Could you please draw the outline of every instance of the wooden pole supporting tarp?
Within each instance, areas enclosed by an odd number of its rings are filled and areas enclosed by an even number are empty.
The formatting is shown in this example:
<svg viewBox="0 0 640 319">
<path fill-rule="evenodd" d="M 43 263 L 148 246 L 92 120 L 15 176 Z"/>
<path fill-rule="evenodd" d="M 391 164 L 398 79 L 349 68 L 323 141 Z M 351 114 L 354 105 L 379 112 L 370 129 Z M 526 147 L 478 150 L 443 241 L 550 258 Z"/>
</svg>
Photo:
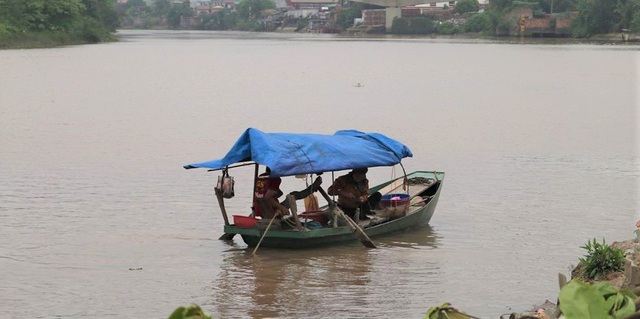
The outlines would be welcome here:
<svg viewBox="0 0 640 319">
<path fill-rule="evenodd" d="M 222 190 L 216 187 L 214 188 L 216 197 L 218 201 L 225 224 L 226 225 L 230 225 L 228 218 L 228 217 L 224 204 L 224 199 L 222 195 Z M 226 233 L 219 237 L 220 240 L 232 240 L 235 235 L 236 234 L 232 234 Z"/>
</svg>

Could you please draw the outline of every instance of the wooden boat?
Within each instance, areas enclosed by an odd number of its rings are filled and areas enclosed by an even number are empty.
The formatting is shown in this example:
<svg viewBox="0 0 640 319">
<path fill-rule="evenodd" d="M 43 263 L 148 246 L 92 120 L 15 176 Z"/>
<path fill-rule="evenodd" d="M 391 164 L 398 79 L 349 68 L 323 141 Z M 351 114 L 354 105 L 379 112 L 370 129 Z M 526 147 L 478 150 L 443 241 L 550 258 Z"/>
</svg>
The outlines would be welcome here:
<svg viewBox="0 0 640 319">
<path fill-rule="evenodd" d="M 229 222 L 221 189 L 215 188 L 221 212 L 225 221 L 224 234 L 220 239 L 230 239 L 238 233 L 249 247 L 307 248 L 332 245 L 359 240 L 368 247 L 376 247 L 370 238 L 427 226 L 433 215 L 440 195 L 445 172 L 429 171 L 416 171 L 370 188 L 370 195 L 378 191 L 383 197 L 382 206 L 375 210 L 375 214 L 368 215 L 369 219 L 356 221 L 344 215 L 321 187 L 320 192 L 328 204 L 317 211 L 298 214 L 295 199 L 290 198 L 292 215 L 284 218 L 258 219 L 248 216 L 234 216 L 234 223 Z M 270 167 L 272 176 L 289 176 L 305 174 L 318 174 L 362 167 L 393 166 L 400 163 L 401 158 L 413 156 L 406 146 L 379 133 L 364 133 L 356 131 L 339 131 L 332 135 L 280 133 L 265 133 L 252 128 L 246 130 L 224 158 L 183 166 L 187 168 L 205 168 L 228 171 L 236 166 L 255 165 L 255 178 L 258 178 L 259 165 Z"/>
</svg>

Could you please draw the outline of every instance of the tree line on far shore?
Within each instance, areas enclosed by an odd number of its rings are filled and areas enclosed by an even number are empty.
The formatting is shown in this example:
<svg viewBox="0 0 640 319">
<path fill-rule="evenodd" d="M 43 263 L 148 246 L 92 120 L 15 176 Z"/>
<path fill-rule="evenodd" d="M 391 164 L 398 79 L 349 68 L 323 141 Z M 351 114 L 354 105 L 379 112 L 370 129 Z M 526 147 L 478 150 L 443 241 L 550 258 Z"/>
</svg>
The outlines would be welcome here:
<svg viewBox="0 0 640 319">
<path fill-rule="evenodd" d="M 269 31 L 275 26 L 265 23 L 264 12 L 277 8 L 272 0 L 240 0 L 234 8 L 222 8 L 212 13 L 196 14 L 187 1 L 176 3 L 170 0 L 155 0 L 148 3 L 144 0 L 130 0 L 125 3 L 118 3 L 114 0 L 0 0 L 0 47 L 42 47 L 78 43 L 92 43 L 115 40 L 114 33 L 117 27 L 149 29 L 185 29 L 184 20 L 192 21 L 186 28 L 205 30 Z M 456 21 L 438 21 L 437 17 L 427 15 L 400 20 L 387 33 L 431 34 L 479 33 L 491 36 L 500 35 L 501 30 L 512 27 L 505 17 L 515 8 L 527 7 L 532 9 L 535 18 L 550 13 L 572 15 L 571 36 L 581 38 L 602 34 L 619 32 L 624 29 L 640 34 L 640 0 L 491 0 L 486 8 L 480 12 L 478 0 L 459 0 L 453 12 L 461 18 Z M 354 18 L 362 18 L 362 10 L 377 8 L 371 5 L 346 1 L 335 8 L 335 17 L 329 24 L 339 32 L 353 26 Z M 293 23 L 300 31 L 308 25 L 308 19 L 287 19 L 276 21 L 275 27 Z"/>
<path fill-rule="evenodd" d="M 571 36 L 578 38 L 584 38 L 599 34 L 617 33 L 624 29 L 628 29 L 634 32 L 640 32 L 640 0 L 540 0 L 532 2 L 511 0 L 491 0 L 487 11 L 481 15 L 484 21 L 483 30 L 491 32 L 505 27 L 505 21 L 503 17 L 517 7 L 529 6 L 533 9 L 534 17 L 552 13 L 570 15 L 577 14 L 571 25 Z"/>
<path fill-rule="evenodd" d="M 43 47 L 77 43 L 96 43 L 115 39 L 113 34 L 119 25 L 119 20 L 115 10 L 115 0 L 0 0 L 0 47 Z"/>
<path fill-rule="evenodd" d="M 572 17 L 571 36 L 578 38 L 584 38 L 599 34 L 616 33 L 624 29 L 640 34 L 640 0 L 490 0 L 489 5 L 480 13 L 478 0 L 459 0 L 452 11 L 461 18 L 454 22 L 448 21 L 439 21 L 438 17 L 430 15 L 401 19 L 387 33 L 438 34 L 479 33 L 490 36 L 504 34 L 504 30 L 512 27 L 511 22 L 504 18 L 514 9 L 522 7 L 532 8 L 534 17 L 541 17 L 547 14 Z M 272 26 L 264 23 L 264 10 L 277 8 L 272 0 L 242 0 L 233 8 L 223 8 L 211 13 L 196 14 L 189 6 L 187 1 L 176 4 L 169 0 L 156 0 L 149 5 L 145 0 L 131 0 L 117 8 L 123 28 L 171 28 L 175 29 L 186 28 L 205 30 L 269 31 Z M 345 1 L 335 9 L 335 18 L 331 23 L 335 30 L 343 31 L 353 26 L 354 18 L 362 18 L 362 9 L 375 9 L 380 7 L 359 3 Z M 289 24 L 301 29 L 308 25 L 308 19 L 294 19 L 288 18 L 278 22 L 278 26 Z M 185 18 L 192 22 L 185 27 Z"/>
</svg>

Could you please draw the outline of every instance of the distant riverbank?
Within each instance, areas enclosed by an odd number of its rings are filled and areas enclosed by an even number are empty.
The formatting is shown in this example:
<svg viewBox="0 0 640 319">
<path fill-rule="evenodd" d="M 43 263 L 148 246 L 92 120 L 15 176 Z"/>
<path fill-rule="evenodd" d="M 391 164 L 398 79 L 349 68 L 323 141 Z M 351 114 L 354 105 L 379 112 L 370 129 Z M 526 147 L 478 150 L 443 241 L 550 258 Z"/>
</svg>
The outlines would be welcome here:
<svg viewBox="0 0 640 319">
<path fill-rule="evenodd" d="M 558 44 L 567 43 L 636 43 L 640 42 L 640 34 L 630 34 L 625 38 L 622 33 L 614 33 L 594 35 L 588 38 L 556 38 L 512 37 L 506 36 L 502 37 L 486 36 L 479 33 L 462 33 L 451 35 L 438 35 L 434 34 L 426 35 L 400 35 L 381 33 L 383 34 L 370 33 L 357 33 L 346 31 L 336 35 L 346 36 L 350 36 L 366 38 L 392 37 L 403 38 L 422 38 L 445 39 L 483 39 L 490 40 L 497 39 L 518 41 L 522 41 L 529 43 L 539 41 L 537 40 L 554 42 Z M 284 27 L 272 31 L 278 33 L 299 33 L 303 34 L 312 33 L 307 31 L 296 31 L 296 27 Z"/>
<path fill-rule="evenodd" d="M 104 42 L 111 42 L 119 40 L 116 35 L 112 33 L 100 36 L 89 36 L 58 32 L 25 32 L 11 35 L 0 35 L 0 49 L 26 49 L 49 48 L 73 45 L 92 44 Z"/>
<path fill-rule="evenodd" d="M 29 32 L 10 36 L 0 37 L 0 49 L 23 49 L 50 48 L 73 45 L 94 44 L 104 42 L 111 42 L 119 40 L 117 35 L 113 33 L 106 37 L 100 38 L 82 38 L 66 33 L 43 32 L 39 33 Z M 534 42 L 543 38 L 493 37 L 488 37 L 473 33 L 469 33 L 452 35 L 402 36 L 386 34 L 351 34 L 345 32 L 338 35 L 347 36 L 354 36 L 366 38 L 390 37 L 406 38 L 404 37 L 419 38 L 450 39 L 484 39 L 525 40 L 526 43 Z M 597 35 L 585 39 L 567 38 L 544 38 L 544 40 L 552 41 L 559 44 L 564 43 L 582 42 L 593 43 L 636 43 L 640 41 L 640 35 L 633 34 L 629 35 L 627 39 L 620 33 L 612 33 Z M 295 31 L 296 29 L 291 27 L 275 29 L 275 33 L 297 33 L 306 34 L 309 32 L 303 31 Z M 186 31 L 196 31 L 194 30 L 183 30 Z"/>
</svg>

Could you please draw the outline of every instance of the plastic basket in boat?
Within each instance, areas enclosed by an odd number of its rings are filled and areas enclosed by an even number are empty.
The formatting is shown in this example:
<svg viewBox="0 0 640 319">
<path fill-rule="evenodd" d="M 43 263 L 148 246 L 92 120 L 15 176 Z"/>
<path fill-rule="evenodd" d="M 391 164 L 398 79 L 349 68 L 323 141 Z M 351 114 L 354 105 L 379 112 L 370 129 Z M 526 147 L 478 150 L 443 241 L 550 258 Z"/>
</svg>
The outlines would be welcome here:
<svg viewBox="0 0 640 319">
<path fill-rule="evenodd" d="M 244 216 L 238 215 L 233 215 L 233 218 L 235 226 L 243 228 L 254 228 L 256 223 L 258 219 L 251 217 Z"/>
<path fill-rule="evenodd" d="M 394 218 L 405 216 L 410 203 L 410 195 L 406 194 L 388 194 L 382 196 L 380 203 L 381 211 L 378 211 L 376 215 L 383 217 L 387 217 Z"/>
</svg>

